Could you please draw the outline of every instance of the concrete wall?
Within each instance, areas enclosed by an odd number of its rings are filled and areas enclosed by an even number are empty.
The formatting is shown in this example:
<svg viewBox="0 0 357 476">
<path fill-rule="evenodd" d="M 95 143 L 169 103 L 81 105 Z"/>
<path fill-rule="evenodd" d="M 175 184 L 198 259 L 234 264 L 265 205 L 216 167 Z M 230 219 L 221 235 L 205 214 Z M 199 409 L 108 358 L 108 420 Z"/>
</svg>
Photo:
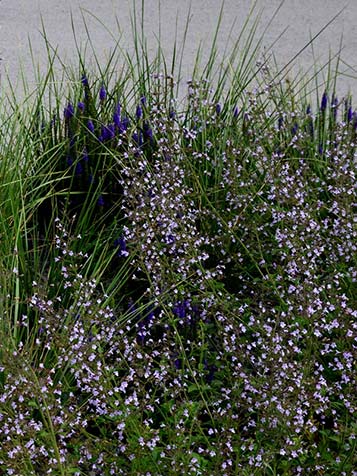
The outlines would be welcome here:
<svg viewBox="0 0 357 476">
<path fill-rule="evenodd" d="M 37 0 L 0 0 L 0 77 L 3 81 L 6 70 L 14 85 L 19 80 L 21 63 L 29 81 L 33 84 L 32 63 L 28 46 L 30 40 L 35 61 L 44 67 L 46 63 L 46 51 L 41 32 L 41 16 L 49 40 L 54 47 L 58 47 L 59 54 L 67 63 L 73 61 L 74 42 L 70 13 L 72 13 L 78 41 L 84 46 L 87 36 L 83 21 L 84 16 L 97 54 L 104 62 L 115 42 L 100 21 L 119 39 L 118 24 L 122 32 L 120 45 L 129 50 L 132 46 L 130 16 L 135 0 Z M 285 64 L 344 6 L 339 0 L 285 0 L 265 36 L 264 46 L 268 47 L 284 32 L 272 50 L 280 67 Z M 295 71 L 300 68 L 307 72 L 315 64 L 322 65 L 328 61 L 330 51 L 333 56 L 341 50 L 340 70 L 344 74 L 340 77 L 338 90 L 342 96 L 350 90 L 357 96 L 357 68 L 357 0 L 349 1 L 344 11 L 314 43 L 314 50 L 310 46 L 295 62 Z M 172 51 L 177 17 L 178 41 L 182 38 L 190 0 L 145 0 L 145 28 L 149 41 L 149 51 L 154 51 L 161 17 L 161 41 L 167 56 Z M 184 59 L 183 71 L 188 80 L 198 46 L 202 40 L 203 50 L 206 54 L 214 32 L 221 4 L 218 0 L 191 0 L 191 19 Z M 225 0 L 222 24 L 222 33 L 219 38 L 219 53 L 223 54 L 229 35 L 229 31 L 235 18 L 236 22 L 230 44 L 239 32 L 252 4 L 251 0 Z M 273 13 L 280 4 L 280 0 L 257 0 L 256 12 L 263 11 L 258 33 L 262 33 Z M 137 0 L 137 9 L 141 10 L 141 0 Z"/>
</svg>

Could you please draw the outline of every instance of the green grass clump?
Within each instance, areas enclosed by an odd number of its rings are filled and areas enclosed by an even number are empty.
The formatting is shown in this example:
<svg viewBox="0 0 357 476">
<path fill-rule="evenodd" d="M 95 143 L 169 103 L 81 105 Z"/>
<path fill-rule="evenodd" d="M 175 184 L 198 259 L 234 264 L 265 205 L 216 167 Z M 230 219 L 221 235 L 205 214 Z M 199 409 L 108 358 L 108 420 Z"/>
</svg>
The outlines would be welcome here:
<svg viewBox="0 0 357 476">
<path fill-rule="evenodd" d="M 267 60 L 257 62 L 263 37 L 256 39 L 257 21 L 249 17 L 231 51 L 219 62 L 216 48 L 221 16 L 206 65 L 199 67 L 199 53 L 190 82 L 182 85 L 181 68 L 188 22 L 181 52 L 176 41 L 170 68 L 159 43 L 157 56 L 150 62 L 143 30 L 133 12 L 134 56 L 115 49 L 104 69 L 95 55 L 97 66 L 90 69 L 79 50 L 78 70 L 64 68 L 62 86 L 57 85 L 53 65 L 57 55 L 48 44 L 50 70 L 36 91 L 20 103 L 13 93 L 1 102 L 0 191 L 0 471 L 9 475 L 232 475 L 356 475 L 356 279 L 356 176 L 357 116 L 350 97 L 338 99 L 330 63 L 327 80 L 313 105 L 306 77 L 288 81 L 274 71 Z M 115 77 L 116 55 L 124 65 Z"/>
</svg>

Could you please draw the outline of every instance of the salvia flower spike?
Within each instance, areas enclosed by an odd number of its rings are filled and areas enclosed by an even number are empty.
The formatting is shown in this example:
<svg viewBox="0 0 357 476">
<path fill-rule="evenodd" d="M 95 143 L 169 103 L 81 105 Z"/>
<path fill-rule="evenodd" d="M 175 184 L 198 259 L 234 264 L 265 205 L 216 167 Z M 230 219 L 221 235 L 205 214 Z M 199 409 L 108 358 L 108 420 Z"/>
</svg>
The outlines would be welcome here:
<svg viewBox="0 0 357 476">
<path fill-rule="evenodd" d="M 64 117 L 66 120 L 70 120 L 74 115 L 74 110 L 73 106 L 69 101 L 68 104 L 65 108 L 64 111 Z"/>
<path fill-rule="evenodd" d="M 353 110 L 351 105 L 350 105 L 347 112 L 347 122 L 350 123 L 352 119 L 353 115 Z"/>
<path fill-rule="evenodd" d="M 107 92 L 104 85 L 102 85 L 100 89 L 99 96 L 101 102 L 103 103 L 105 100 L 107 96 Z"/>
<path fill-rule="evenodd" d="M 89 87 L 89 84 L 87 76 L 84 74 L 83 73 L 81 80 L 82 85 L 85 87 Z"/>
<path fill-rule="evenodd" d="M 142 117 L 142 112 L 143 114 L 142 108 L 139 104 L 136 109 L 136 116 L 138 120 Z"/>
<path fill-rule="evenodd" d="M 324 112 L 325 111 L 327 106 L 328 98 L 326 91 L 323 94 L 321 102 L 321 104 L 320 108 L 321 112 Z"/>
<path fill-rule="evenodd" d="M 94 125 L 92 121 L 93 120 L 88 120 L 87 125 L 88 130 L 92 133 L 94 133 L 95 130 Z"/>
</svg>

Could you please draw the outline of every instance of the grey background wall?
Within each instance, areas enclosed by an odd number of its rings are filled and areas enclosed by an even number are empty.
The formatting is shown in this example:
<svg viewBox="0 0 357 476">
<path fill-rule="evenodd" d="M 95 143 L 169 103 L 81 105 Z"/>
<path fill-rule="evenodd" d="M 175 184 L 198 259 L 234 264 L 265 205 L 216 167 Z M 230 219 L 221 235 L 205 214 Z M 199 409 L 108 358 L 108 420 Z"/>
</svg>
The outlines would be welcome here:
<svg viewBox="0 0 357 476">
<path fill-rule="evenodd" d="M 41 33 L 43 20 L 48 38 L 65 62 L 73 61 L 74 42 L 70 13 L 72 13 L 78 41 L 84 45 L 87 36 L 82 17 L 86 18 L 87 25 L 98 56 L 103 59 L 103 65 L 115 41 L 94 16 L 98 18 L 118 38 L 118 24 L 122 31 L 121 46 L 127 49 L 132 47 L 130 15 L 135 0 L 23 0 L 0 0 L 0 81 L 4 88 L 6 71 L 14 85 L 18 81 L 21 64 L 30 83 L 35 85 L 28 45 L 30 39 L 35 60 L 45 69 L 46 51 Z M 145 10 L 145 28 L 149 42 L 149 49 L 154 50 L 156 43 L 155 37 L 159 32 L 158 26 L 161 22 L 161 40 L 167 55 L 172 51 L 177 17 L 178 39 L 182 38 L 188 10 L 191 2 L 191 16 L 183 67 L 188 78 L 200 40 L 205 53 L 212 38 L 222 2 L 214 0 L 144 0 Z M 267 48 L 286 29 L 284 33 L 272 50 L 280 67 L 285 64 L 345 5 L 338 0 L 285 0 L 265 36 L 264 44 Z M 350 90 L 357 98 L 357 0 L 350 0 L 343 12 L 314 43 L 314 50 L 310 47 L 295 61 L 295 71 L 300 67 L 307 72 L 314 63 L 322 65 L 328 61 L 329 54 L 341 53 L 339 88 L 341 96 Z M 233 31 L 233 37 L 238 34 L 252 4 L 252 0 L 225 0 L 222 22 L 222 32 L 218 41 L 219 52 L 223 52 L 233 20 L 237 18 Z M 263 10 L 258 34 L 262 32 L 281 2 L 277 0 L 257 0 L 256 12 Z M 141 0 L 137 0 L 137 9 L 141 9 Z"/>
</svg>

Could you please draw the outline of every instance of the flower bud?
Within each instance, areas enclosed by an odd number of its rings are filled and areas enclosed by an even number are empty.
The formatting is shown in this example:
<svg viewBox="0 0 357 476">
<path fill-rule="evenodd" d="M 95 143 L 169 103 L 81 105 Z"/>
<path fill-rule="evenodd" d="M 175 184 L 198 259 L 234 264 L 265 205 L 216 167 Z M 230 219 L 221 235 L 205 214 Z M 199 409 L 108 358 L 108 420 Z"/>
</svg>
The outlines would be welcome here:
<svg viewBox="0 0 357 476">
<path fill-rule="evenodd" d="M 321 104 L 320 108 L 321 112 L 324 112 L 325 111 L 327 106 L 328 98 L 326 91 L 323 94 L 321 102 Z"/>
<path fill-rule="evenodd" d="M 107 93 L 105 88 L 103 84 L 100 89 L 99 96 L 101 102 L 103 103 L 105 100 L 107 96 Z"/>
</svg>

